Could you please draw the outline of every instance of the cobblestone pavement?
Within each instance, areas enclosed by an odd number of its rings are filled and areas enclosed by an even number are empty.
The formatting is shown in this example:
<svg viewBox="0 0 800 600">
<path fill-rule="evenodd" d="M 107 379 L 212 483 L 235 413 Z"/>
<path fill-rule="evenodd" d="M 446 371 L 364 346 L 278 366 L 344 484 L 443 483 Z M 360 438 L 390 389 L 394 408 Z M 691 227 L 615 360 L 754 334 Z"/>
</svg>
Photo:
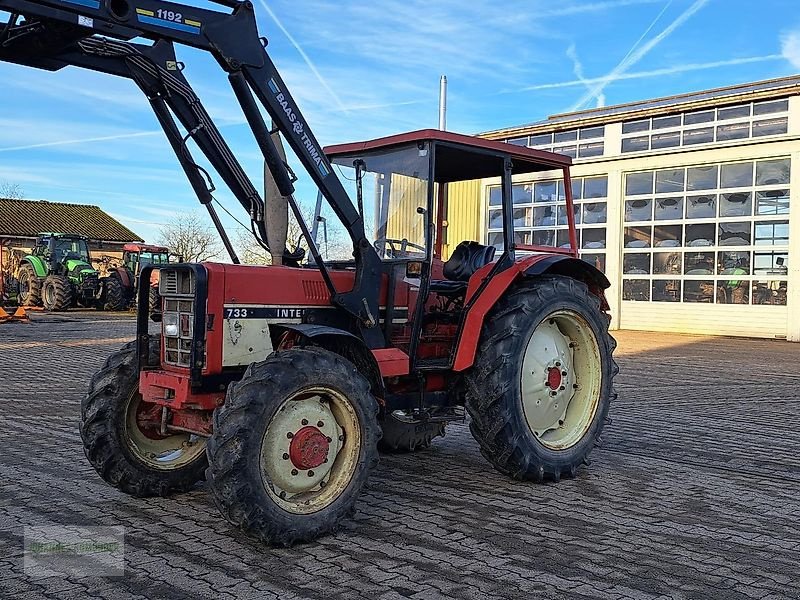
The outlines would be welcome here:
<svg viewBox="0 0 800 600">
<path fill-rule="evenodd" d="M 800 598 L 800 463 L 795 452 L 800 438 L 799 346 L 782 342 L 620 332 L 618 396 L 603 445 L 574 480 L 542 485 L 513 482 L 493 470 L 482 458 L 465 425 L 451 425 L 447 437 L 420 454 L 385 457 L 355 516 L 338 535 L 292 549 L 269 549 L 247 539 L 222 521 L 204 487 L 169 499 L 133 499 L 102 483 L 82 454 L 77 427 L 79 403 L 91 374 L 134 330 L 132 319 L 118 315 L 71 314 L 59 320 L 36 314 L 33 325 L 0 325 L 0 442 L 4 451 L 0 466 L 0 596 L 17 599 L 38 598 L 78 599 L 92 596 L 122 600 L 137 598 L 367 598 L 374 600 L 401 598 L 694 598 L 701 599 Z M 41 524 L 122 525 L 126 530 L 124 578 L 30 578 L 22 571 L 23 526 Z"/>
</svg>

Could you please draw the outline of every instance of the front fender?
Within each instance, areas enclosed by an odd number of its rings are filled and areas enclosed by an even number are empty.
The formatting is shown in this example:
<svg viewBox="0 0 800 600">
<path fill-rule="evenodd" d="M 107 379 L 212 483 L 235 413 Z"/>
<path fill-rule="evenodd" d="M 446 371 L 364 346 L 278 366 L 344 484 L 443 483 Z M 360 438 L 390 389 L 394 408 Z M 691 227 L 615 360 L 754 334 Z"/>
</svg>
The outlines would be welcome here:
<svg viewBox="0 0 800 600">
<path fill-rule="evenodd" d="M 270 326 L 275 341 L 274 347 L 279 350 L 284 343 L 283 339 L 284 333 L 296 333 L 301 337 L 312 341 L 317 345 L 338 354 L 353 363 L 360 373 L 366 377 L 370 383 L 374 395 L 380 399 L 386 395 L 382 377 L 394 376 L 408 373 L 409 357 L 397 349 L 370 350 L 362 339 L 347 331 L 331 326 L 311 324 L 276 324 Z M 405 372 L 397 372 L 402 370 L 403 363 L 405 367 Z"/>
</svg>

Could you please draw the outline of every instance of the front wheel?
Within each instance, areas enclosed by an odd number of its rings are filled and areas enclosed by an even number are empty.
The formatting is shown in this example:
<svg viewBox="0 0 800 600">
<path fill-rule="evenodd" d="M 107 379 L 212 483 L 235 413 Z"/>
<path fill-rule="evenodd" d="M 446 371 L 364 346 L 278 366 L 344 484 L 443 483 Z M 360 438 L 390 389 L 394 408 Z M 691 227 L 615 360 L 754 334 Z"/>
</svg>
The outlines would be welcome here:
<svg viewBox="0 0 800 600">
<path fill-rule="evenodd" d="M 104 283 L 105 288 L 104 292 L 104 301 L 102 305 L 103 310 L 112 311 L 121 311 L 126 309 L 129 303 L 125 291 L 121 282 L 117 277 L 108 277 Z"/>
<path fill-rule="evenodd" d="M 377 418 L 378 405 L 371 393 L 369 384 L 352 363 L 329 351 L 314 347 L 292 349 L 274 354 L 264 361 L 250 365 L 241 381 L 230 386 L 224 405 L 215 411 L 213 433 L 208 445 L 209 465 L 207 479 L 219 508 L 229 522 L 268 543 L 286 545 L 311 540 L 335 530 L 343 519 L 353 512 L 355 502 L 377 462 L 377 443 L 380 433 Z"/>
<path fill-rule="evenodd" d="M 161 423 L 164 414 L 161 406 L 144 402 L 139 391 L 139 378 L 135 343 L 131 342 L 108 359 L 102 369 L 92 378 L 88 395 L 82 403 L 80 429 L 85 454 L 100 476 L 108 483 L 126 493 L 137 497 L 162 496 L 189 490 L 202 479 L 207 463 L 205 451 L 206 439 L 184 432 L 162 434 Z M 151 366 L 157 365 L 161 339 L 156 336 L 150 342 Z"/>
<path fill-rule="evenodd" d="M 73 298 L 72 287 L 68 278 L 60 275 L 50 275 L 45 279 L 42 291 L 42 302 L 45 310 L 54 312 L 65 311 L 72 306 Z"/>
<path fill-rule="evenodd" d="M 471 430 L 485 457 L 500 471 L 519 479 L 559 480 L 562 475 L 573 476 L 597 443 L 613 397 L 613 379 L 618 370 L 611 356 L 616 343 L 608 332 L 608 319 L 600 308 L 599 298 L 590 292 L 585 284 L 567 277 L 545 276 L 519 283 L 502 298 L 487 317 L 481 334 L 476 366 L 468 376 L 467 408 L 472 418 Z"/>
</svg>

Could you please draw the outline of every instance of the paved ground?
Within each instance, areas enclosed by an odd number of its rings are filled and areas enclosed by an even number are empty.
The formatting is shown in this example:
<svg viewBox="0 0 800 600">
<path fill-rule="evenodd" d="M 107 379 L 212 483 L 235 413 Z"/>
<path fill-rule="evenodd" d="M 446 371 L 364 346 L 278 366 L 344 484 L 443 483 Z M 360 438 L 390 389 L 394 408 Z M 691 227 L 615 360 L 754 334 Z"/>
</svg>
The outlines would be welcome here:
<svg viewBox="0 0 800 600">
<path fill-rule="evenodd" d="M 78 407 L 91 373 L 134 331 L 131 319 L 86 313 L 57 323 L 41 317 L 34 325 L 0 325 L 0 443 L 5 452 L 0 463 L 0 596 L 11 598 L 236 598 L 525 598 L 800 598 L 800 462 L 795 451 L 800 439 L 800 345 L 775 342 L 620 332 L 618 399 L 603 447 L 595 452 L 591 467 L 555 486 L 513 482 L 497 473 L 482 459 L 465 426 L 457 425 L 427 453 L 384 458 L 355 518 L 337 536 L 285 551 L 258 546 L 229 528 L 218 516 L 204 488 L 170 499 L 136 500 L 105 486 L 83 457 L 77 430 Z M 22 565 L 22 526 L 44 524 L 122 525 L 126 527 L 125 578 L 26 578 Z M 44 360 L 38 376 L 29 364 Z"/>
</svg>

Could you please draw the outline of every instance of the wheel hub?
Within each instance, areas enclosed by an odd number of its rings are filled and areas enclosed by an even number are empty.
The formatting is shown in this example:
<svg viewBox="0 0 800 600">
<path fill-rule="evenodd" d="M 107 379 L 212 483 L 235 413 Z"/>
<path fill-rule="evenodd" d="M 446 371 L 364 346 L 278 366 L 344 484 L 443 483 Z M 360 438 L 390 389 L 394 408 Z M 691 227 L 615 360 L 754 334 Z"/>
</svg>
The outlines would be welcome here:
<svg viewBox="0 0 800 600">
<path fill-rule="evenodd" d="M 294 435 L 290 444 L 289 451 L 290 459 L 294 466 L 301 470 L 307 470 L 317 468 L 326 461 L 330 446 L 327 436 L 322 433 L 317 427 L 309 426 L 305 426 Z"/>
<path fill-rule="evenodd" d="M 327 400 L 317 394 L 306 398 L 290 401 L 283 405 L 272 419 L 262 446 L 262 466 L 273 491 L 281 499 L 287 500 L 299 495 L 318 491 L 326 486 L 331 476 L 331 470 L 345 441 L 345 433 L 339 425 Z"/>
<path fill-rule="evenodd" d="M 547 386 L 553 391 L 559 390 L 561 386 L 562 380 L 562 370 L 558 367 L 548 367 L 547 372 Z"/>
</svg>

